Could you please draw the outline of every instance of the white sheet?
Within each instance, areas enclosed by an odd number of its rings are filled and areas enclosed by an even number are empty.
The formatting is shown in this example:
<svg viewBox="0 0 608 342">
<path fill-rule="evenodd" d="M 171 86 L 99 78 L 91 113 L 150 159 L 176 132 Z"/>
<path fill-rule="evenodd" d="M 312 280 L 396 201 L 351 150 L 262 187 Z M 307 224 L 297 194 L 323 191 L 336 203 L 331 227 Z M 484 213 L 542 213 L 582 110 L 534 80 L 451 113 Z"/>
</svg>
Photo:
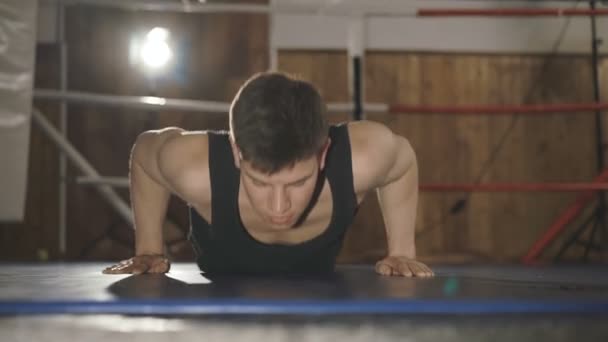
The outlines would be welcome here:
<svg viewBox="0 0 608 342">
<path fill-rule="evenodd" d="M 22 221 L 24 217 L 27 182 L 28 159 L 29 155 L 30 118 L 32 98 L 33 73 L 35 52 L 37 0 L 1 0 L 0 5 L 0 221 Z"/>
</svg>

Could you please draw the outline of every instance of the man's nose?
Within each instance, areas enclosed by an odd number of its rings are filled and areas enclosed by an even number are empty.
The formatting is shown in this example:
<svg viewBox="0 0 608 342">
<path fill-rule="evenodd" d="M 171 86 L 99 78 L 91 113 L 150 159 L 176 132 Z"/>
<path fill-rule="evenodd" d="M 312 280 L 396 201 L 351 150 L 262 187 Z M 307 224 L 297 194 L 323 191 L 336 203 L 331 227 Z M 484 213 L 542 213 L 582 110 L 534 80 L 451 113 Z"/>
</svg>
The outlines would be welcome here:
<svg viewBox="0 0 608 342">
<path fill-rule="evenodd" d="M 282 214 L 286 212 L 290 209 L 290 203 L 289 198 L 285 190 L 279 188 L 273 190 L 271 201 L 271 206 L 273 214 Z"/>
</svg>

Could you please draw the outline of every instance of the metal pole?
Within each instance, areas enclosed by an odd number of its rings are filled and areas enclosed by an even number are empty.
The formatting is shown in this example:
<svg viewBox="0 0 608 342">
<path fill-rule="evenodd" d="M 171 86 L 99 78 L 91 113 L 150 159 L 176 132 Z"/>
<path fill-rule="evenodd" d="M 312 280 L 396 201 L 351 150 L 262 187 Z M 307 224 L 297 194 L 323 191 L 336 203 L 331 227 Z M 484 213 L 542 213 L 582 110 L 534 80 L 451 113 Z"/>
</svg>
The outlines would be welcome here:
<svg viewBox="0 0 608 342">
<path fill-rule="evenodd" d="M 273 13 L 269 13 L 267 17 L 268 27 L 268 37 L 269 51 L 268 49 L 269 57 L 269 62 L 268 69 L 272 71 L 278 71 L 278 49 L 274 39 L 275 25 L 275 16 Z"/>
<path fill-rule="evenodd" d="M 67 252 L 67 185 L 66 181 L 67 177 L 67 161 L 64 153 L 60 151 L 59 159 L 58 200 L 58 230 L 59 252 L 61 256 L 65 256 Z M 63 92 L 67 91 L 68 64 L 67 45 L 65 37 L 65 8 L 63 4 L 59 3 L 57 8 L 58 12 L 57 20 L 58 24 L 59 69 L 59 89 Z M 59 126 L 59 130 L 65 138 L 68 133 L 68 121 L 67 104 L 65 100 L 60 101 Z"/>
<path fill-rule="evenodd" d="M 108 185 L 112 187 L 120 187 L 129 188 L 129 181 L 128 177 L 101 177 L 97 178 L 91 177 L 77 177 L 76 182 L 82 185 L 94 185 L 103 184 Z"/>
<path fill-rule="evenodd" d="M 211 101 L 206 101 L 168 98 L 148 96 L 135 96 L 109 95 L 72 91 L 62 92 L 57 90 L 43 89 L 34 89 L 34 98 L 41 100 L 65 101 L 71 103 L 91 104 L 100 105 L 147 110 L 174 110 L 193 111 L 203 113 L 227 113 L 230 107 L 230 103 Z M 339 113 L 353 111 L 353 103 L 328 103 L 327 108 L 330 113 Z M 367 103 L 363 105 L 366 112 L 388 113 L 389 109 L 389 105 L 381 103 Z"/>
<path fill-rule="evenodd" d="M 592 48 L 591 62 L 592 68 L 593 85 L 594 103 L 600 103 L 600 85 L 599 76 L 598 53 L 598 46 L 600 42 L 598 39 L 597 34 L 596 19 L 594 15 L 590 17 L 591 22 Z M 599 173 L 604 169 L 605 160 L 604 162 L 602 118 L 602 111 L 598 109 L 595 113 L 596 125 L 597 151 L 597 167 Z M 591 0 L 590 5 L 591 9 L 595 9 L 596 5 L 596 0 Z"/>
<path fill-rule="evenodd" d="M 353 113 L 353 120 L 363 120 L 363 116 L 362 99 L 362 58 L 358 56 L 356 57 L 352 57 L 352 61 L 353 87 L 353 104 L 354 108 Z"/>
<path fill-rule="evenodd" d="M 34 108 L 32 111 L 32 119 L 55 144 L 65 153 L 67 158 L 86 176 L 92 178 L 100 178 L 100 174 L 96 170 L 71 144 L 46 118 L 41 112 Z M 100 194 L 123 219 L 130 224 L 133 222 L 130 207 L 110 186 L 98 184 L 95 187 Z"/>
<path fill-rule="evenodd" d="M 38 99 L 57 100 L 75 103 L 80 103 L 113 106 L 124 108 L 134 108 L 148 110 L 159 110 L 168 109 L 191 111 L 222 112 L 228 112 L 230 107 L 230 103 L 217 102 L 213 101 L 204 101 L 180 99 L 173 99 L 151 96 L 126 96 L 108 95 L 75 91 L 63 92 L 55 90 L 41 89 L 34 89 L 34 97 Z"/>
<path fill-rule="evenodd" d="M 600 42 L 597 36 L 596 16 L 590 16 L 591 30 L 591 43 L 592 51 L 591 60 L 593 83 L 593 92 L 595 104 L 601 102 L 600 93 L 600 88 L 598 54 L 598 46 Z M 597 152 L 597 168 L 600 173 L 604 168 L 605 162 L 604 149 L 603 145 L 604 141 L 602 117 L 602 111 L 598 109 L 595 113 L 596 136 Z M 607 235 L 605 218 L 606 202 L 606 198 L 604 193 L 598 193 L 598 206 L 596 214 L 596 226 L 593 228 L 599 228 L 600 232 L 600 238 L 603 246 Z M 591 11 L 596 9 L 596 0 L 589 1 Z M 593 239 L 595 234 L 591 234 L 589 244 L 593 244 Z"/>
<path fill-rule="evenodd" d="M 353 106 L 353 113 L 352 111 L 353 120 L 360 120 L 364 119 L 363 104 L 364 99 L 363 78 L 364 58 L 365 46 L 365 17 L 362 15 L 352 17 L 349 28 L 348 37 L 348 53 L 350 70 L 349 74 L 350 78 L 349 80 Z"/>
</svg>

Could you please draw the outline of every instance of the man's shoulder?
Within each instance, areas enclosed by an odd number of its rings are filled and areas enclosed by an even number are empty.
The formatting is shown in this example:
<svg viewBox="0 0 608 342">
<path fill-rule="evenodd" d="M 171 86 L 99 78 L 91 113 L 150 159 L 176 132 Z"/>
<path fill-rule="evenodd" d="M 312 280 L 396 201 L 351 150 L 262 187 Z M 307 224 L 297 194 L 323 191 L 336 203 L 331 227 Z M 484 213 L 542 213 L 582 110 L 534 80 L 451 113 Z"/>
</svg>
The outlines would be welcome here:
<svg viewBox="0 0 608 342">
<path fill-rule="evenodd" d="M 201 157 L 206 157 L 208 154 L 208 143 L 209 139 L 207 131 L 182 131 L 167 138 L 159 150 L 159 156 L 166 161 L 173 163 L 178 162 L 180 165 L 185 166 L 200 161 Z"/>
<path fill-rule="evenodd" d="M 382 123 L 371 121 L 357 121 L 348 124 L 349 139 L 351 146 L 351 155 L 353 170 L 354 183 L 356 192 L 365 192 L 374 189 L 385 175 L 386 171 L 392 164 L 395 157 L 393 152 L 398 140 L 403 138 L 393 133 L 391 129 Z"/>
<path fill-rule="evenodd" d="M 210 188 L 208 155 L 209 137 L 209 132 L 205 131 L 183 131 L 167 139 L 159 151 L 159 167 L 166 178 L 172 185 L 178 196 L 189 202 L 200 202 L 206 198 Z"/>
<path fill-rule="evenodd" d="M 347 123 L 347 125 L 351 147 L 351 152 L 354 157 L 361 155 L 365 156 L 370 155 L 374 156 L 378 154 L 378 149 L 393 143 L 395 135 L 390 128 L 383 124 L 378 122 L 364 120 Z"/>
</svg>

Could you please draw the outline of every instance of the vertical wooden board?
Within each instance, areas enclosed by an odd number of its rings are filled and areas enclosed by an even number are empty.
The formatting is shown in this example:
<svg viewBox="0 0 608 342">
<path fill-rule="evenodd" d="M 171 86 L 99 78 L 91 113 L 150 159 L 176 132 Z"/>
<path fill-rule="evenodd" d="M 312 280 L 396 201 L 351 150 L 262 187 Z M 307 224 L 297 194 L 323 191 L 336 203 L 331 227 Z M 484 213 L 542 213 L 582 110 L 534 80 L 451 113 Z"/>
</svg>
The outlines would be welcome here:
<svg viewBox="0 0 608 342">
<path fill-rule="evenodd" d="M 449 168 L 456 174 L 455 182 L 472 182 L 487 151 L 487 117 L 472 115 L 461 115 L 456 118 L 456 138 L 452 143 L 453 153 L 459 156 L 458 162 Z M 450 220 L 459 217 L 458 225 L 449 227 L 459 234 L 459 245 L 456 252 L 461 253 L 465 251 L 479 253 L 474 249 L 467 248 L 471 240 L 475 241 L 474 246 L 479 246 L 491 243 L 486 227 L 488 212 L 484 207 L 488 201 L 479 201 L 474 195 L 466 193 L 456 193 L 454 203 L 459 200 L 466 204 L 460 211 L 449 216 Z M 458 63 L 454 72 L 458 74 L 459 94 L 456 95 L 453 103 L 457 105 L 464 105 L 484 102 L 485 95 L 487 89 L 479 86 L 488 72 L 488 64 L 486 59 L 473 56 L 457 56 Z"/>
<path fill-rule="evenodd" d="M 458 133 L 456 129 L 459 118 L 452 115 L 438 114 L 436 115 L 425 115 L 426 122 L 425 131 L 428 132 L 425 147 L 421 152 L 429 157 L 432 169 L 425 182 L 443 182 L 447 183 L 457 181 L 459 177 L 458 160 L 459 155 L 454 148 Z M 435 105 L 457 104 L 459 100 L 456 92 L 459 86 L 459 77 L 456 67 L 458 62 L 456 58 L 437 55 L 426 55 L 422 65 L 424 91 L 422 104 Z M 435 230 L 434 240 L 438 243 L 434 246 L 435 250 L 449 253 L 459 249 L 458 244 L 459 236 L 462 225 L 462 216 L 458 215 L 449 217 L 441 227 Z M 441 220 L 450 210 L 458 198 L 458 194 L 450 193 L 440 197 L 435 210 L 437 219 Z"/>
<path fill-rule="evenodd" d="M 397 54 L 395 53 L 390 55 L 390 59 L 396 59 L 394 67 L 396 74 L 396 80 L 387 84 L 388 88 L 386 90 L 387 96 L 378 96 L 378 102 L 414 104 L 419 104 L 420 100 L 420 80 L 421 76 L 420 63 L 420 56 L 412 54 Z M 418 163 L 420 181 L 424 181 L 427 171 L 425 163 L 421 159 L 421 155 L 419 151 L 424 144 L 423 119 L 419 116 L 392 114 L 388 114 L 385 122 L 397 134 L 404 136 L 410 143 L 415 152 Z M 429 202 L 429 197 L 424 194 L 420 194 L 416 222 L 416 230 L 419 231 L 429 222 L 429 214 L 433 214 L 432 207 L 432 202 Z M 381 54 L 374 54 L 376 60 L 374 64 L 374 68 L 380 68 L 383 64 L 382 59 L 388 57 Z M 417 253 L 422 254 L 428 253 L 428 247 L 420 241 L 417 241 Z M 376 81 L 381 84 L 384 83 L 383 78 Z"/>
<path fill-rule="evenodd" d="M 279 55 L 278 66 L 279 71 L 285 72 L 294 76 L 299 77 L 310 82 L 316 86 L 326 102 L 349 102 L 347 75 L 348 70 L 346 65 L 347 61 L 346 54 L 341 52 L 329 52 L 321 51 L 315 52 L 293 51 L 280 51 Z"/>
<path fill-rule="evenodd" d="M 486 128 L 485 139 L 479 149 L 475 149 L 472 153 L 479 156 L 475 163 L 473 174 L 469 178 L 471 182 L 499 182 L 500 180 L 497 176 L 497 170 L 505 169 L 510 177 L 501 180 L 507 182 L 517 180 L 517 168 L 521 165 L 512 163 L 504 164 L 500 160 L 510 160 L 512 156 L 516 156 L 520 153 L 515 149 L 520 138 L 518 131 L 520 118 L 512 115 L 505 116 L 491 116 L 485 117 Z M 485 91 L 481 97 L 479 103 L 500 105 L 521 103 L 519 93 L 525 82 L 521 82 L 522 74 L 525 75 L 525 69 L 519 69 L 518 65 L 522 60 L 516 57 L 512 58 L 508 56 L 487 56 L 485 64 L 484 74 L 477 86 Z M 509 208 L 501 199 L 510 197 L 514 195 L 493 193 L 489 194 L 476 194 L 471 195 L 477 199 L 477 204 L 482 206 L 481 208 L 469 207 L 470 212 L 474 215 L 482 215 L 485 219 L 485 224 L 475 224 L 470 227 L 471 240 L 465 249 L 471 249 L 482 255 L 494 255 L 504 243 L 495 238 L 500 235 L 503 228 L 499 224 L 503 218 L 496 216 L 510 215 L 513 223 L 513 214 Z M 481 230 L 490 239 L 482 241 L 476 238 Z M 476 143 L 473 136 L 472 143 Z"/>
<path fill-rule="evenodd" d="M 583 176 L 581 168 L 589 170 L 589 163 L 585 156 L 589 149 L 588 141 L 570 141 L 563 135 L 566 130 L 572 133 L 570 137 L 574 137 L 585 131 L 585 117 L 574 114 L 556 114 L 539 117 L 520 117 L 513 129 L 510 143 L 504 147 L 503 154 L 498 158 L 492 171 L 492 179 L 499 181 L 542 182 L 559 181 L 567 181 Z M 572 195 L 563 193 L 541 194 L 501 194 L 493 195 L 495 204 L 494 227 L 495 241 L 502 241 L 497 247 L 496 254 L 512 260 L 523 254 L 541 227 L 546 226 L 562 205 Z M 565 88 L 561 89 L 558 82 L 552 80 L 552 73 L 569 73 L 567 66 L 556 60 L 556 66 L 542 71 L 546 61 L 542 58 L 522 60 L 522 81 L 516 83 L 521 86 L 512 86 L 508 81 L 503 87 L 504 97 L 508 99 L 509 94 L 519 96 L 522 103 L 544 103 L 583 102 L 585 90 L 572 92 Z M 519 89 L 516 93 L 508 92 L 509 89 Z M 573 169 L 570 165 L 579 164 Z M 516 97 L 510 101 L 518 101 Z M 504 214 L 500 215 L 502 207 Z"/>
</svg>

